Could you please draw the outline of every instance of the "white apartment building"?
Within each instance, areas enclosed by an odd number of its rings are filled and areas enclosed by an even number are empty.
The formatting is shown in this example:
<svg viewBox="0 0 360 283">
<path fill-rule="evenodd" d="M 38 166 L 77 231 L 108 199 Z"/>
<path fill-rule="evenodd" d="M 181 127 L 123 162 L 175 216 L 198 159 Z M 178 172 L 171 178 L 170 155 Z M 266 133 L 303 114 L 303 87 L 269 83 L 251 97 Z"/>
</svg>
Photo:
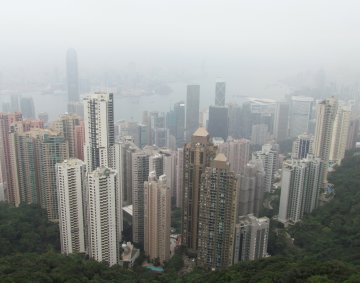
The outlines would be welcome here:
<svg viewBox="0 0 360 283">
<path fill-rule="evenodd" d="M 84 112 L 85 134 L 85 140 L 84 157 L 88 172 L 91 172 L 101 166 L 110 166 L 108 162 L 111 160 L 111 154 L 110 150 L 114 143 L 114 123 L 113 100 L 113 93 L 96 93 L 84 98 Z"/>
<path fill-rule="evenodd" d="M 278 220 L 283 223 L 295 223 L 303 218 L 304 214 L 312 212 L 318 205 L 319 194 L 322 181 L 322 162 L 320 158 L 316 158 L 310 155 L 305 159 L 300 160 L 296 159 L 288 160 L 283 163 L 282 173 L 281 188 L 280 204 Z"/>
<path fill-rule="evenodd" d="M 170 258 L 170 237 L 171 215 L 171 192 L 166 183 L 166 175 L 161 175 L 157 181 L 155 172 L 150 172 L 148 181 L 144 183 L 144 249 L 146 254 L 152 259 L 159 258 L 161 265 Z"/>
<path fill-rule="evenodd" d="M 253 152 L 252 156 L 252 160 L 260 160 L 262 161 L 265 174 L 264 184 L 265 192 L 270 192 L 272 188 L 274 181 L 274 176 L 277 170 L 278 170 L 279 162 L 279 155 L 277 150 L 274 145 L 270 144 L 266 144 L 262 146 L 262 150 L 260 151 Z"/>
<path fill-rule="evenodd" d="M 119 217 L 121 208 L 121 203 L 118 203 L 117 190 L 117 174 L 115 170 L 102 166 L 90 173 L 88 173 L 88 186 L 87 190 L 88 206 L 87 212 L 88 222 L 89 253 L 90 257 L 100 262 L 105 261 L 111 266 L 117 263 L 119 258 L 119 247 L 121 240 L 121 235 L 118 234 L 119 229 L 117 227 L 120 221 Z"/>
<path fill-rule="evenodd" d="M 239 217 L 239 223 L 235 227 L 235 231 L 234 252 L 233 265 L 241 261 L 252 260 L 257 260 L 268 256 L 267 250 L 269 234 L 269 226 L 270 222 L 269 218 L 265 217 L 257 218 L 251 214 Z"/>
<path fill-rule="evenodd" d="M 80 253 L 86 252 L 85 226 L 84 211 L 84 203 L 86 174 L 85 163 L 78 159 L 70 159 L 57 164 L 56 167 L 56 180 L 58 195 L 59 220 L 61 251 L 63 254 Z"/>
</svg>

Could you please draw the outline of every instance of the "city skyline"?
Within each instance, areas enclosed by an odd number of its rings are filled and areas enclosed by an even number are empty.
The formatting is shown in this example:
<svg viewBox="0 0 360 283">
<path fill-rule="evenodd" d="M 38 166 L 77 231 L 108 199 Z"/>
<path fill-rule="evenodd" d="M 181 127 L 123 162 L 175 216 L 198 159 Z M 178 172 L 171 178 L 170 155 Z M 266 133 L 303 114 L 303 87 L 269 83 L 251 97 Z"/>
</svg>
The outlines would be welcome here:
<svg viewBox="0 0 360 283">
<path fill-rule="evenodd" d="M 66 281 L 67 272 L 86 273 L 89 280 L 95 281 L 124 272 L 117 280 L 143 281 L 142 273 L 157 281 L 195 281 L 204 276 L 216 277 L 215 281 L 263 281 L 262 276 L 271 276 L 273 281 L 284 281 L 270 269 L 281 267 L 289 279 L 301 269 L 302 281 L 337 280 L 341 260 L 355 270 L 358 197 L 353 187 L 357 187 L 360 141 L 360 68 L 355 62 L 360 61 L 358 29 L 360 3 L 350 0 L 345 2 L 320 0 L 313 3 L 294 1 L 230 1 L 225 4 L 219 0 L 179 1 L 109 1 L 105 4 L 82 0 L 73 3 L 68 0 L 51 4 L 44 0 L 5 2 L 0 12 L 0 105 L 0 240 L 3 245 L 0 260 L 8 261 L 9 252 L 19 257 L 23 253 L 30 258 L 41 253 L 39 269 L 50 264 L 51 280 Z M 308 267 L 320 277 L 306 278 Z M 62 261 L 74 263 L 65 266 L 66 272 L 58 271 Z M 241 279 L 256 271 L 258 277 L 247 280 Z M 331 258 L 331 268 L 319 266 Z M 3 267 L 6 274 L 18 268 L 11 267 Z M 95 272 L 98 279 L 90 279 Z"/>
</svg>

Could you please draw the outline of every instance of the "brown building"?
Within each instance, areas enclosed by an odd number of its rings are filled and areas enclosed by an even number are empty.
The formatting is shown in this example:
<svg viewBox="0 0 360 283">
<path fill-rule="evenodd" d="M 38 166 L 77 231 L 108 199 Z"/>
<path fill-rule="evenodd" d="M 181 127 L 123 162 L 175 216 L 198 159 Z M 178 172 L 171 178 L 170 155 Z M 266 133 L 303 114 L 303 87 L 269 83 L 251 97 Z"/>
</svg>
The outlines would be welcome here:
<svg viewBox="0 0 360 283">
<path fill-rule="evenodd" d="M 150 172 L 148 181 L 144 183 L 144 249 L 146 254 L 152 259 L 159 258 L 161 265 L 170 258 L 170 238 L 171 216 L 171 193 L 170 189 L 167 185 L 166 175 L 161 175 L 157 181 L 156 172 Z"/>
<path fill-rule="evenodd" d="M 20 202 L 29 203 L 40 203 L 41 207 L 47 210 L 49 220 L 54 221 L 58 221 L 58 203 L 56 185 L 56 174 L 55 165 L 62 162 L 68 158 L 68 144 L 64 137 L 61 133 L 43 129 L 35 128 L 24 133 L 19 131 L 13 134 L 12 139 L 12 145 L 13 151 L 16 156 L 16 161 L 13 165 L 17 172 L 16 177 L 20 198 Z"/>
<path fill-rule="evenodd" d="M 209 134 L 205 128 L 198 128 L 192 136 L 191 141 L 184 146 L 183 175 L 183 200 L 182 231 L 182 242 L 188 249 L 196 251 L 198 246 L 198 229 L 199 215 L 200 189 L 201 175 L 205 170 L 205 168 L 210 166 L 210 162 L 215 157 L 217 149 L 211 142 Z"/>
<path fill-rule="evenodd" d="M 22 120 L 22 114 L 18 112 L 13 113 L 0 113 L 0 148 L 1 166 L 1 170 L 4 189 L 5 199 L 8 202 L 17 205 L 20 203 L 20 198 L 16 191 L 14 187 L 14 183 L 11 163 L 10 137 L 9 132 L 10 134 L 10 127 L 14 122 Z"/>
<path fill-rule="evenodd" d="M 84 152 L 85 134 L 84 121 L 80 121 L 79 125 L 76 125 L 75 128 L 75 157 L 79 159 L 84 161 Z"/>
<path fill-rule="evenodd" d="M 219 153 L 211 163 L 211 166 L 206 168 L 201 178 L 199 210 L 198 245 L 197 262 L 198 266 L 212 270 L 225 268 L 232 265 L 234 236 L 235 226 L 237 217 L 236 208 L 236 196 L 237 180 L 234 172 L 230 170 L 229 164 L 224 154 Z"/>
<path fill-rule="evenodd" d="M 61 115 L 60 115 L 58 120 L 53 123 L 51 128 L 54 130 L 63 134 L 65 139 L 68 143 L 69 149 L 69 157 L 72 158 L 78 157 L 76 155 L 76 146 L 77 148 L 76 139 L 76 127 L 80 125 L 80 119 L 78 115 L 70 113 L 70 114 L 66 113 Z"/>
</svg>

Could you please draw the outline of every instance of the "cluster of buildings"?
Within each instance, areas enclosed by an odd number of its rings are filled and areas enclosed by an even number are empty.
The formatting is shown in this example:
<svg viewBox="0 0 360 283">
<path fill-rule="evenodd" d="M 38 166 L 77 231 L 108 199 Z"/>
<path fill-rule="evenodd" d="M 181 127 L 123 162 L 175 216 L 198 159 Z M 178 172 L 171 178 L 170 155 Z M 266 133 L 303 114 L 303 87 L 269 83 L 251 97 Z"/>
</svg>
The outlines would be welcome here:
<svg viewBox="0 0 360 283">
<path fill-rule="evenodd" d="M 181 243 L 195 256 L 197 265 L 207 269 L 221 269 L 241 261 L 266 257 L 270 220 L 262 214 L 265 193 L 272 193 L 276 181 L 281 185 L 280 207 L 277 219 L 287 225 L 295 223 L 318 206 L 321 189 L 326 187 L 328 170 L 341 163 L 347 149 L 354 148 L 358 137 L 359 119 L 355 114 L 356 105 L 339 101 L 333 97 L 318 102 L 309 97 L 292 96 L 281 102 L 268 99 L 250 99 L 242 105 L 225 103 L 226 84 L 219 80 L 215 86 L 215 105 L 200 113 L 200 85 L 188 85 L 186 101 L 177 102 L 169 113 L 145 112 L 141 123 L 130 121 L 114 121 L 114 98 L 112 93 L 95 93 L 79 100 L 76 55 L 72 49 L 68 53 L 68 90 L 69 98 L 68 113 L 62 114 L 56 121 L 48 122 L 46 113 L 39 113 L 39 120 L 33 115 L 12 111 L 0 113 L 1 197 L 17 206 L 22 203 L 37 204 L 46 210 L 50 221 L 59 223 L 61 244 L 63 254 L 85 253 L 95 260 L 106 262 L 110 265 L 121 264 L 132 266 L 141 249 L 152 259 L 157 259 L 162 264 L 172 256 L 170 241 L 172 199 L 173 205 L 182 210 Z M 291 156 L 280 154 L 279 142 L 294 138 Z M 124 221 L 131 225 L 132 242 L 124 242 L 123 231 Z"/>
</svg>

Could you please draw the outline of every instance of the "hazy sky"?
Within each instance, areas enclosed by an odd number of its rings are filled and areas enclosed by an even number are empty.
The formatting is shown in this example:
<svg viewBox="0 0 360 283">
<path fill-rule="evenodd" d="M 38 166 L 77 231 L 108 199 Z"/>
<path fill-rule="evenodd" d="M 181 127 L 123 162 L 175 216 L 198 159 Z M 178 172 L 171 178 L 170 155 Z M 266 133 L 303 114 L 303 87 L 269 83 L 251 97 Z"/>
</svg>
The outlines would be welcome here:
<svg viewBox="0 0 360 283">
<path fill-rule="evenodd" d="M 203 66 L 215 71 L 217 76 L 235 78 L 246 73 L 253 78 L 279 78 L 302 71 L 324 69 L 341 80 L 350 81 L 355 80 L 360 73 L 360 1 L 276 0 L 220 1 L 154 0 L 132 1 L 112 0 L 58 0 L 0 0 L 0 72 L 19 68 L 28 72 L 32 70 L 46 70 L 56 67 L 63 71 L 66 48 L 73 47 L 78 51 L 80 70 L 99 70 L 103 71 L 125 66 L 130 62 L 135 62 L 137 66 L 175 68 L 189 70 Z"/>
</svg>

